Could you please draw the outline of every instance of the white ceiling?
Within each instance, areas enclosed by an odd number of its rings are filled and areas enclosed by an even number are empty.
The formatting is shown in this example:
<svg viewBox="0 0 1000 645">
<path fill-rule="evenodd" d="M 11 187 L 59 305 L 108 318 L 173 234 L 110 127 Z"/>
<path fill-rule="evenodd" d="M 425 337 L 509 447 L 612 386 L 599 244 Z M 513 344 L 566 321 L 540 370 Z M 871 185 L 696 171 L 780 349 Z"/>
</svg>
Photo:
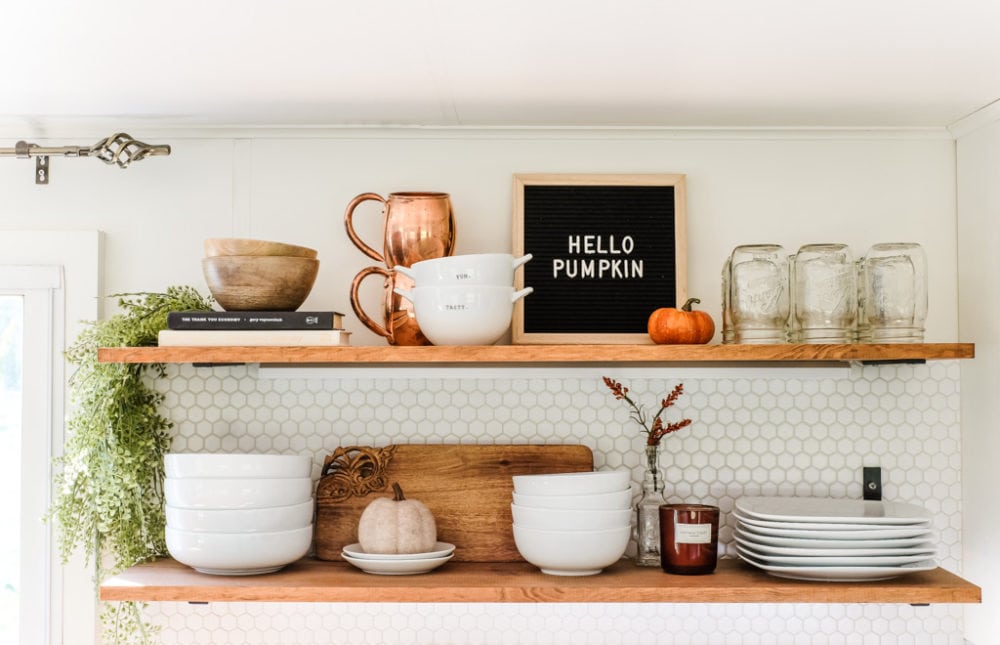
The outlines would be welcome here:
<svg viewBox="0 0 1000 645">
<path fill-rule="evenodd" d="M 372 0 L 351 2 L 295 0 L 176 0 L 162 3 L 130 0 L 5 0 L 0 6 L 0 119 L 35 122 L 80 117 L 146 119 L 205 125 L 510 125 L 722 127 L 945 127 L 1000 98 L 1000 0 Z"/>
</svg>

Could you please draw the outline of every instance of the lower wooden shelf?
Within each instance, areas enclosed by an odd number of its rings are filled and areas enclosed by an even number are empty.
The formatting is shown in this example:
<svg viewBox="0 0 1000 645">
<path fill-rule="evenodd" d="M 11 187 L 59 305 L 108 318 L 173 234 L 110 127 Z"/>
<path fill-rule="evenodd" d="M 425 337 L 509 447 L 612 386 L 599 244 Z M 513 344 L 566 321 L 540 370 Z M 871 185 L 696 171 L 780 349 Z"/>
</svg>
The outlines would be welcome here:
<svg viewBox="0 0 1000 645">
<path fill-rule="evenodd" d="M 596 576 L 564 577 L 545 575 L 528 563 L 449 563 L 431 573 L 413 576 L 372 576 L 344 563 L 303 559 L 274 574 L 246 577 L 205 575 L 169 559 L 137 566 L 107 580 L 99 589 L 102 601 L 257 602 L 473 602 L 688 603 L 981 603 L 981 588 L 943 569 L 913 573 L 889 581 L 831 583 L 789 580 L 773 577 L 740 561 L 723 559 L 714 574 L 701 576 L 667 575 L 657 568 L 637 567 L 625 559 Z"/>
</svg>

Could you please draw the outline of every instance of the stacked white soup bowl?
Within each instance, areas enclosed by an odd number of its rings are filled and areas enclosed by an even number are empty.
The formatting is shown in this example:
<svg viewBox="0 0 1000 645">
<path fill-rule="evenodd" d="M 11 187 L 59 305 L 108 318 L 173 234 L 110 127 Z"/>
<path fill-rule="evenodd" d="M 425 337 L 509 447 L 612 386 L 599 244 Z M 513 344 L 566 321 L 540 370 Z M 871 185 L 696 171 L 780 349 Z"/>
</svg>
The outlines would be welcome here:
<svg viewBox="0 0 1000 645">
<path fill-rule="evenodd" d="M 631 533 L 631 500 L 630 471 L 621 469 L 617 470 L 575 473 L 513 476 L 513 501 L 511 505 L 515 545 L 524 559 L 548 574 L 568 576 L 595 575 L 624 556 Z"/>
<path fill-rule="evenodd" d="M 530 253 L 517 259 L 510 254 L 471 254 L 430 259 L 414 263 L 411 267 L 395 266 L 394 270 L 411 278 L 415 286 L 410 290 L 395 288 L 394 292 L 412 302 L 415 316 L 421 331 L 434 345 L 491 345 L 501 338 L 511 324 L 514 303 L 534 290 L 530 287 L 516 291 L 513 285 L 515 269 L 531 259 Z"/>
<path fill-rule="evenodd" d="M 165 455 L 166 544 L 170 555 L 178 561 L 204 573 L 223 575 L 254 575 L 276 571 L 305 555 L 311 546 L 314 508 L 311 474 L 312 460 L 309 456 L 250 454 L 173 454 Z"/>
</svg>

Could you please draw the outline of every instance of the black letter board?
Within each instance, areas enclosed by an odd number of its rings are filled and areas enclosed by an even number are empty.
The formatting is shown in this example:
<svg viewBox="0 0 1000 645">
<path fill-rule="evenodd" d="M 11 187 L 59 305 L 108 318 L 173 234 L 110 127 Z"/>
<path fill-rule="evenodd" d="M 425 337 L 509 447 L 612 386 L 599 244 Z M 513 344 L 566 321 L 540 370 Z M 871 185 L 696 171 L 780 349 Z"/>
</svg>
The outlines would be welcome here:
<svg viewBox="0 0 1000 645">
<path fill-rule="evenodd" d="M 683 175 L 515 175 L 514 206 L 514 255 L 532 253 L 533 259 L 523 266 L 516 286 L 531 286 L 535 291 L 516 303 L 513 327 L 513 343 L 648 343 L 647 319 L 656 308 L 676 306 L 686 300 L 686 259 Z"/>
</svg>

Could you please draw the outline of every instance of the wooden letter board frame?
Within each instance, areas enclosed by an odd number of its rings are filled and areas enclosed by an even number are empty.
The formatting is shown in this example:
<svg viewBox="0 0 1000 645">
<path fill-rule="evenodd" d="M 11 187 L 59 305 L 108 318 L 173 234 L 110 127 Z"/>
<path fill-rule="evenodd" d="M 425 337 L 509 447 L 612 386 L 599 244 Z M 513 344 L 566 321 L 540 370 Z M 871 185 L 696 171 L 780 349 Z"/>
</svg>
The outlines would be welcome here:
<svg viewBox="0 0 1000 645">
<path fill-rule="evenodd" d="M 685 302 L 687 290 L 685 174 L 515 174 L 513 197 L 513 250 L 516 257 L 531 252 L 534 258 L 515 274 L 515 287 L 533 286 L 535 292 L 515 302 L 512 330 L 513 344 L 631 344 L 652 343 L 645 328 L 648 317 L 657 307 L 675 307 Z"/>
</svg>

